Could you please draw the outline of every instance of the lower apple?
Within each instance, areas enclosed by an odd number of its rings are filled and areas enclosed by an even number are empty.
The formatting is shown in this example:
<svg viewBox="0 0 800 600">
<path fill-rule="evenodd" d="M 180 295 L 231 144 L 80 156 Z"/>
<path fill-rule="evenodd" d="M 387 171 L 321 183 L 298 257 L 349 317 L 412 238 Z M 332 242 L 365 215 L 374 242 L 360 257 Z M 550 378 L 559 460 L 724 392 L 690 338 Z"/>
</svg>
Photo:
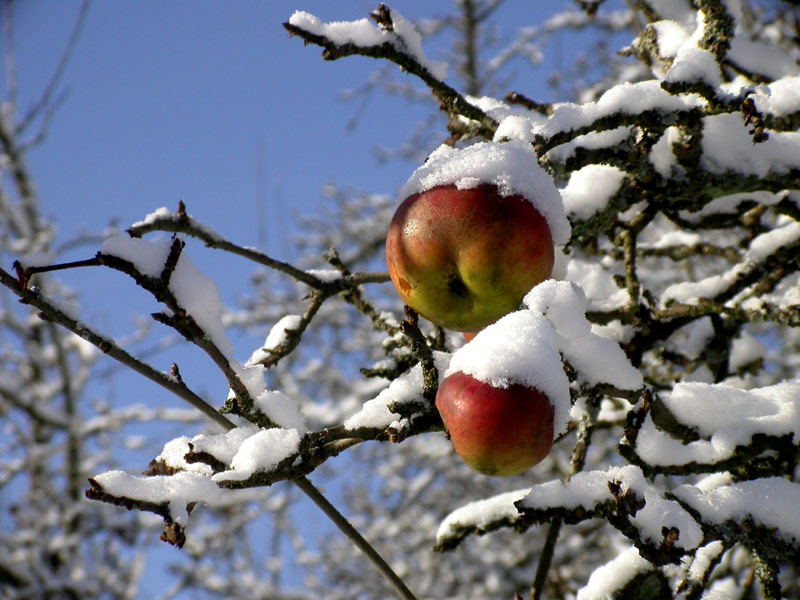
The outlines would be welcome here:
<svg viewBox="0 0 800 600">
<path fill-rule="evenodd" d="M 491 385 L 463 372 L 455 372 L 444 379 L 436 395 L 436 406 L 452 441 L 455 451 L 470 468 L 482 474 L 494 476 L 509 476 L 521 473 L 542 461 L 549 453 L 553 444 L 554 421 L 553 408 L 547 396 L 538 390 L 521 384 L 512 384 L 504 388 Z"/>
</svg>

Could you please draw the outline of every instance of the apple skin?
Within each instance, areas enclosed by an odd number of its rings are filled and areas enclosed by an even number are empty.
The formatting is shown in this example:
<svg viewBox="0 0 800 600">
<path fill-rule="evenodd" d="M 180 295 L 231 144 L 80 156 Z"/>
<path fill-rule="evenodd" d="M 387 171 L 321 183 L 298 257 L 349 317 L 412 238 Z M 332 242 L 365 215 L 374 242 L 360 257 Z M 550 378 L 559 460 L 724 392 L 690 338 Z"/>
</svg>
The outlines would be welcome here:
<svg viewBox="0 0 800 600">
<path fill-rule="evenodd" d="M 536 389 L 513 383 L 507 388 L 494 387 L 462 372 L 456 372 L 446 377 L 440 386 L 436 396 L 436 406 L 452 441 L 456 452 L 469 467 L 481 474 L 500 477 L 519 474 L 542 461 L 549 453 L 553 443 L 554 413 L 548 397 Z"/>
<path fill-rule="evenodd" d="M 531 202 L 519 195 L 502 197 L 494 185 L 482 184 L 474 188 L 459 189 L 452 185 L 438 186 L 406 198 L 397 209 L 389 227 L 386 242 L 387 265 L 391 279 L 402 300 L 419 314 L 433 323 L 455 331 L 476 332 L 519 307 L 522 298 L 531 288 L 550 277 L 554 259 L 554 246 L 547 221 Z"/>
</svg>

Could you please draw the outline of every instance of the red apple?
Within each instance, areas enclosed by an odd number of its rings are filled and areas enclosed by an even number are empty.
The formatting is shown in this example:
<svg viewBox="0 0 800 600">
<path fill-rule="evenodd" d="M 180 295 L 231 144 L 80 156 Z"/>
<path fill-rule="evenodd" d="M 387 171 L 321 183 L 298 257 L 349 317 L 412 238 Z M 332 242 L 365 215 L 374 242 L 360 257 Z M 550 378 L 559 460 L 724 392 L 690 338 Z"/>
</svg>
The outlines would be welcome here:
<svg viewBox="0 0 800 600">
<path fill-rule="evenodd" d="M 554 433 L 554 410 L 546 395 L 536 389 L 519 384 L 513 384 L 506 388 L 495 387 L 462 372 L 455 372 L 444 379 L 436 395 L 436 406 L 452 441 L 456 452 L 469 467 L 482 474 L 496 476 L 507 476 L 519 474 L 540 462 L 548 455 L 552 446 Z"/>
<path fill-rule="evenodd" d="M 525 294 L 534 286 L 550 277 L 554 258 L 554 247 L 548 222 L 531 202 L 519 195 L 501 196 L 493 184 L 482 184 L 474 188 L 459 189 L 452 185 L 438 186 L 406 198 L 398 208 L 390 224 L 386 244 L 388 270 L 393 283 L 403 301 L 421 315 L 434 323 L 451 330 L 476 332 L 517 308 Z"/>
</svg>

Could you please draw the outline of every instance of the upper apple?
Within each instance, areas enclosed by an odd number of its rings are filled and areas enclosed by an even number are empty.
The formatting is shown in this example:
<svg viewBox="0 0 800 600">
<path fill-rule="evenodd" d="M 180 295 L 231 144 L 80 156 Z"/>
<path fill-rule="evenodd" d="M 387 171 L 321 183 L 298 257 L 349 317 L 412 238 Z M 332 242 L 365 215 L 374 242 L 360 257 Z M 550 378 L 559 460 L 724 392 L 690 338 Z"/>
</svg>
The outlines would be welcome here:
<svg viewBox="0 0 800 600">
<path fill-rule="evenodd" d="M 554 259 L 553 237 L 547 221 L 528 199 L 518 194 L 502 195 L 495 184 L 483 183 L 461 190 L 455 185 L 440 185 L 409 196 L 400 205 L 391 221 L 386 242 L 387 263 L 390 277 L 403 301 L 425 318 L 445 328 L 458 331 L 476 332 L 517 308 L 523 297 L 532 287 L 550 277 Z"/>
</svg>

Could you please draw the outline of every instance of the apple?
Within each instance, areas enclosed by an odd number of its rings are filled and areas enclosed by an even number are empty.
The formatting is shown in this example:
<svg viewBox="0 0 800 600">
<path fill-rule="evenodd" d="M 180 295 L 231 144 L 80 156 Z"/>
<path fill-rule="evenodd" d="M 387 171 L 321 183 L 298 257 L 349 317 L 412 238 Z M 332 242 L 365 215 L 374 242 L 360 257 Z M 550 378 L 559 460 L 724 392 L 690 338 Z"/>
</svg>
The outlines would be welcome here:
<svg viewBox="0 0 800 600">
<path fill-rule="evenodd" d="M 482 474 L 494 476 L 509 476 L 521 473 L 542 461 L 550 453 L 554 435 L 554 410 L 547 396 L 536 389 L 520 384 L 512 384 L 505 388 L 496 387 L 458 370 L 446 377 L 438 389 L 435 403 L 451 439 L 456 452 L 469 467 Z"/>
<path fill-rule="evenodd" d="M 392 282 L 403 301 L 426 319 L 445 328 L 457 331 L 476 332 L 519 307 L 522 298 L 531 288 L 550 277 L 554 259 L 554 246 L 548 222 L 529 200 L 519 195 L 502 196 L 494 184 L 484 183 L 472 188 L 460 189 L 453 185 L 442 185 L 408 196 L 397 209 L 390 224 L 386 242 L 387 265 Z"/>
</svg>

